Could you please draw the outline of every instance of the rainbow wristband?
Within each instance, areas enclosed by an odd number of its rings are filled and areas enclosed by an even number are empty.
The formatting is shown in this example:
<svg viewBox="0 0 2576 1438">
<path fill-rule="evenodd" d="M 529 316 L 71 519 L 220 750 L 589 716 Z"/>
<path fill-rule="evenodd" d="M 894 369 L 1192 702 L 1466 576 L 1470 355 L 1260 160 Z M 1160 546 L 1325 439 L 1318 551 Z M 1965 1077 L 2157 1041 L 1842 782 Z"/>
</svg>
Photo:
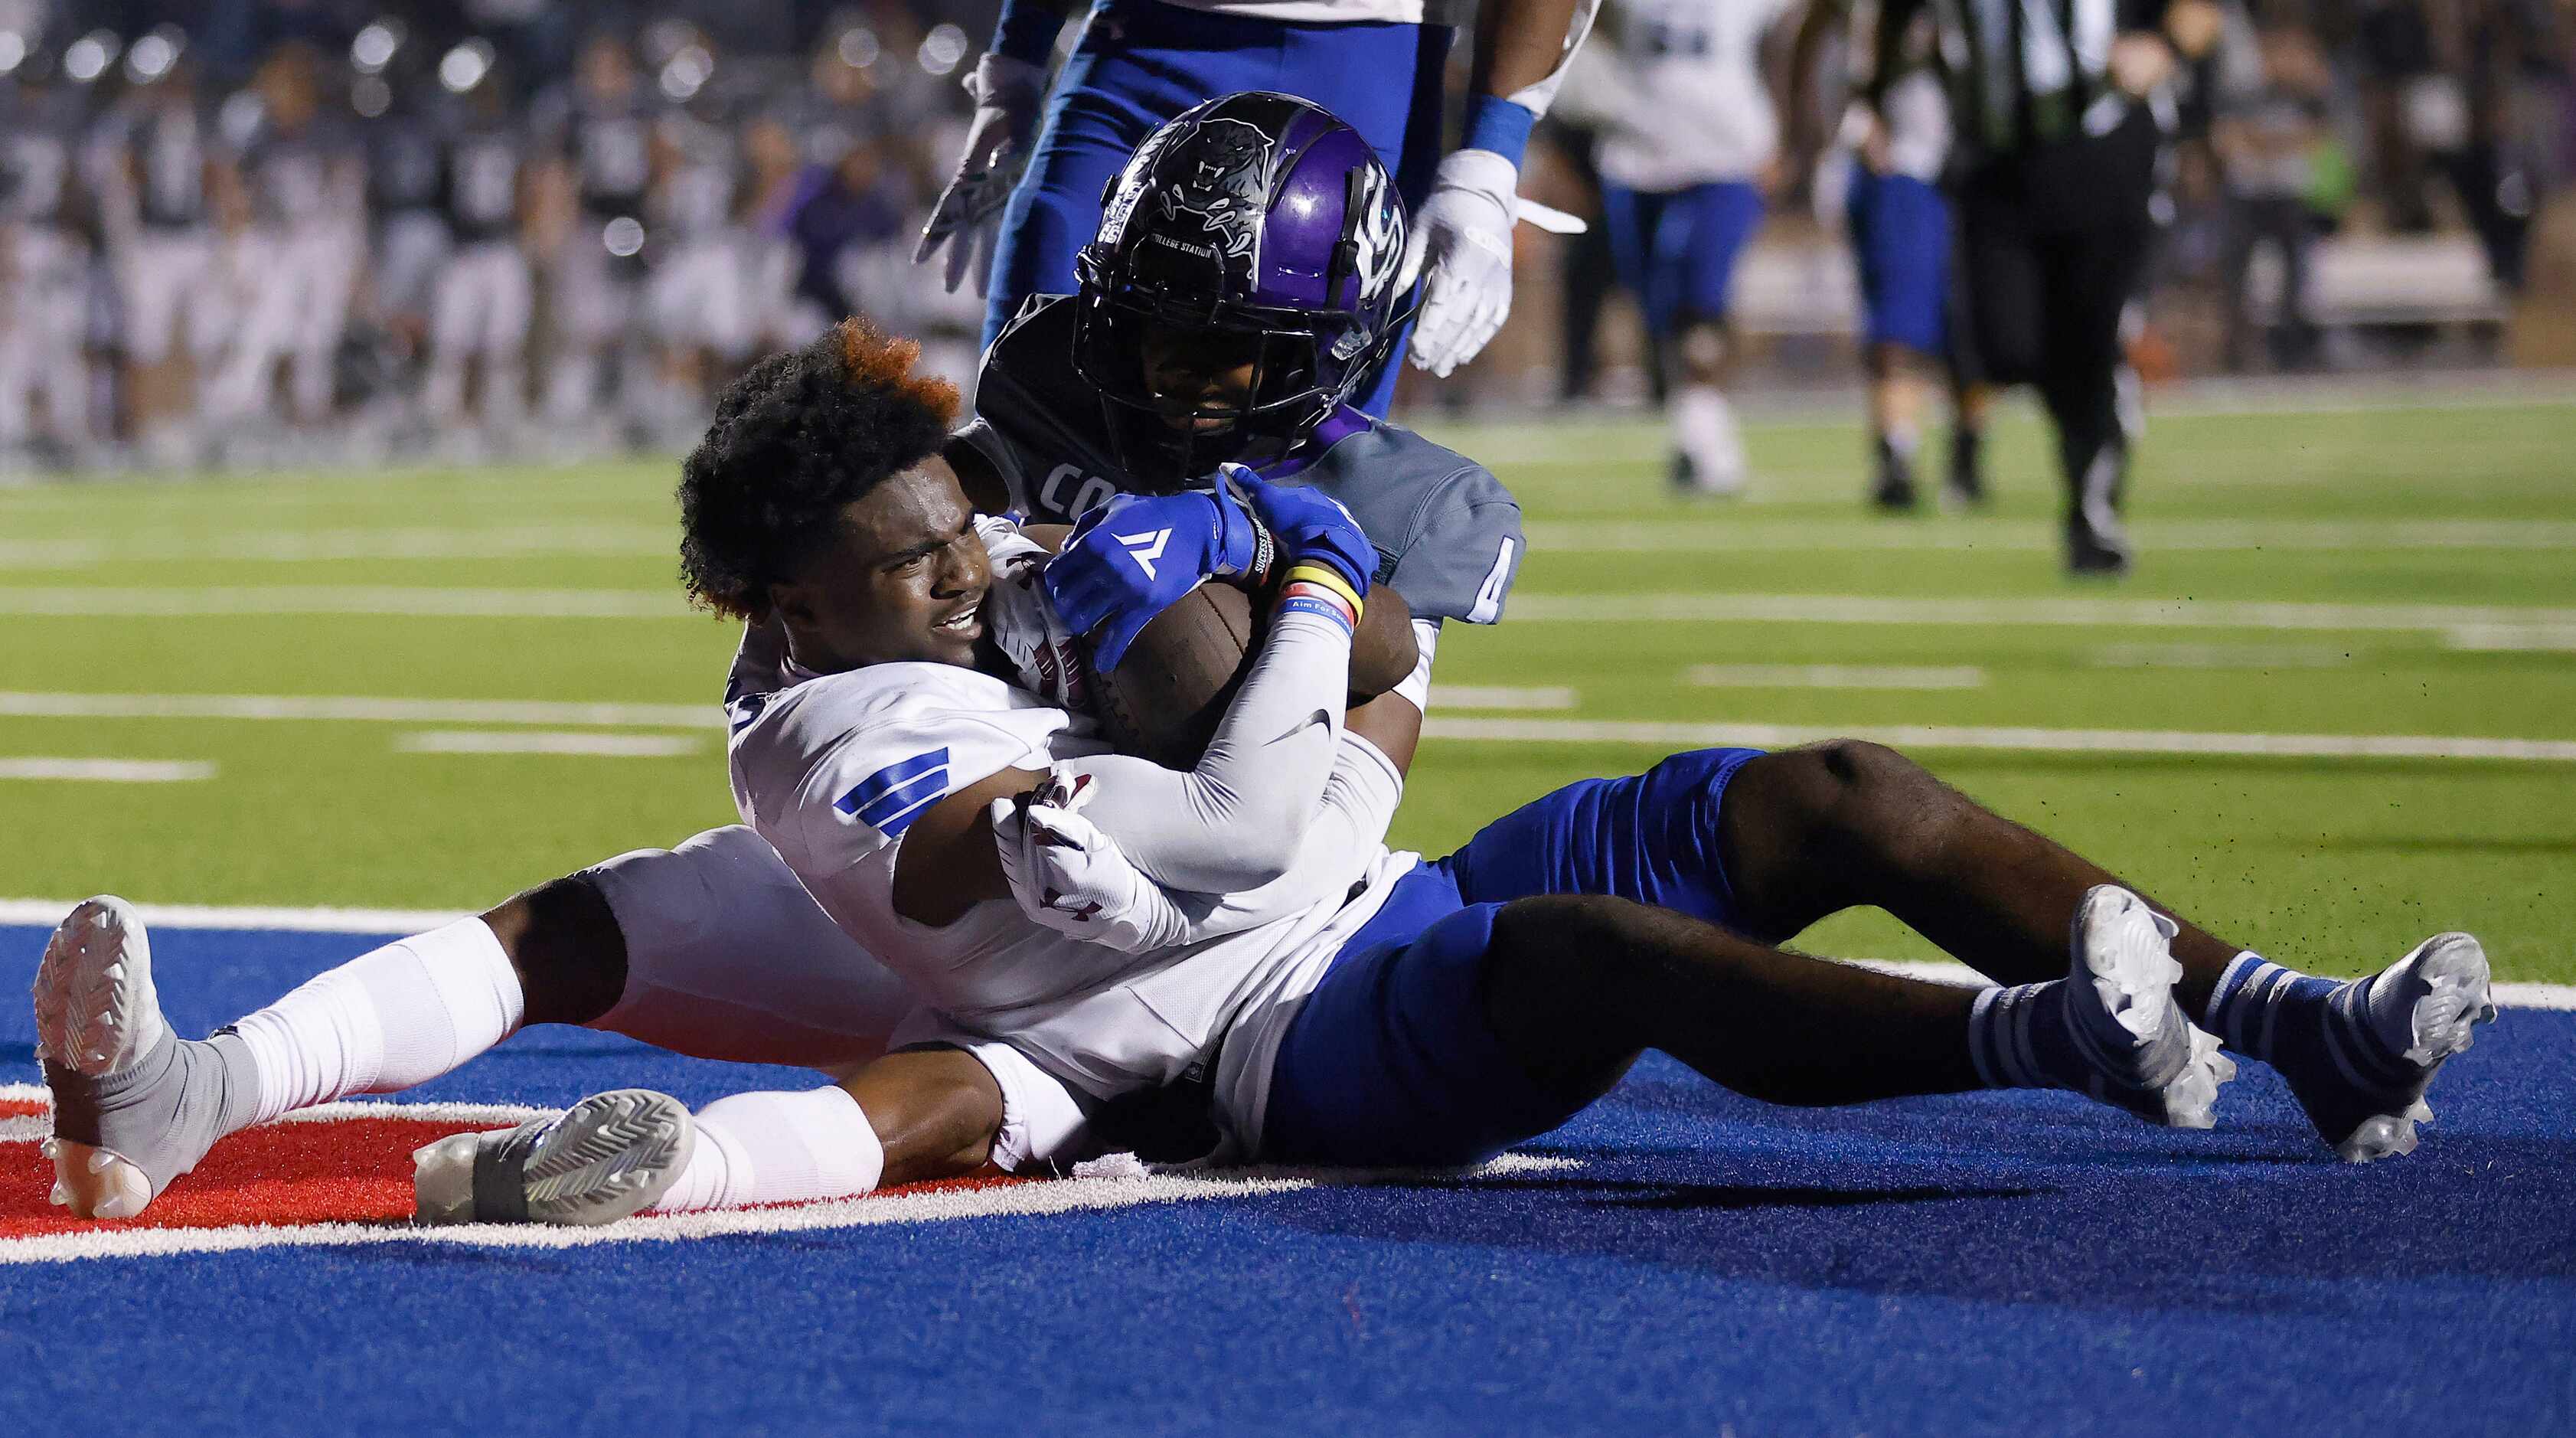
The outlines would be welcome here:
<svg viewBox="0 0 2576 1438">
<path fill-rule="evenodd" d="M 1354 635 L 1363 609 L 1362 601 L 1343 577 L 1324 565 L 1299 564 L 1291 567 L 1282 588 L 1278 610 L 1280 614 L 1307 613 L 1327 618 Z"/>
</svg>

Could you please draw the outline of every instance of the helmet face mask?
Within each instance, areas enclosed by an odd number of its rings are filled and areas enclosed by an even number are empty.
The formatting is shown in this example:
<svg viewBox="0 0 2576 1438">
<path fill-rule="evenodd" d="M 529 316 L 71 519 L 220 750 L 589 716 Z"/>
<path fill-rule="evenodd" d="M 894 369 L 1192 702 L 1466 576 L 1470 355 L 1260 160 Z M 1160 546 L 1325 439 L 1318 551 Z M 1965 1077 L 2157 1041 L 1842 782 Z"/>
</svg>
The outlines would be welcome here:
<svg viewBox="0 0 2576 1438">
<path fill-rule="evenodd" d="M 1261 465 L 1283 457 L 1375 376 L 1403 322 L 1394 280 L 1403 245 L 1403 213 L 1386 173 L 1362 138 L 1319 107 L 1293 97 L 1251 91 L 1202 104 L 1153 133 L 1107 190 L 1101 231 L 1079 256 L 1073 360 L 1081 376 L 1099 392 L 1121 460 L 1139 482 L 1177 484 L 1205 475 L 1222 461 Z"/>
</svg>

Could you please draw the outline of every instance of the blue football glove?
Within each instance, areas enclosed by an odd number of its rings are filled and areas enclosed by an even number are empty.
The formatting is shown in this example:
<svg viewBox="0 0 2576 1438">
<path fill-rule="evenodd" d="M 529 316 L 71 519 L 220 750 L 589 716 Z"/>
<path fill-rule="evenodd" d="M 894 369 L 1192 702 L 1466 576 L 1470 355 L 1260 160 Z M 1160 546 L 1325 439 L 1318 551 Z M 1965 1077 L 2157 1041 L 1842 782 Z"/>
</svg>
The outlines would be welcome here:
<svg viewBox="0 0 2576 1438">
<path fill-rule="evenodd" d="M 1243 465 L 1227 464 L 1220 467 L 1221 486 L 1238 488 L 1258 521 L 1270 532 L 1279 553 L 1274 565 L 1279 570 L 1294 562 L 1321 563 L 1339 572 L 1357 595 L 1365 597 L 1378 559 L 1373 545 L 1353 516 L 1336 500 L 1314 488 L 1283 485 L 1263 480 Z"/>
<path fill-rule="evenodd" d="M 1242 504 L 1220 486 L 1214 490 L 1162 495 L 1121 494 L 1085 514 L 1041 576 L 1044 587 L 1067 631 L 1094 638 L 1093 661 L 1097 671 L 1115 669 L 1141 628 L 1208 578 L 1252 573 L 1262 553 L 1258 526 Z"/>
</svg>

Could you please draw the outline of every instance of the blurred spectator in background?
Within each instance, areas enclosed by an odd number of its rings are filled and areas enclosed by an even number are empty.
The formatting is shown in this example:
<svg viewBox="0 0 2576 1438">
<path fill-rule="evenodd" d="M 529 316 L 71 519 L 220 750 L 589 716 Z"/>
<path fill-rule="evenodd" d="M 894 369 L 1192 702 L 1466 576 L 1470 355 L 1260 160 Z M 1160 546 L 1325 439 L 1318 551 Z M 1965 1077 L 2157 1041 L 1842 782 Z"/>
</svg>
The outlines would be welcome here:
<svg viewBox="0 0 2576 1438">
<path fill-rule="evenodd" d="M 505 435 L 520 419 L 527 397 L 525 367 L 533 300 L 533 277 L 525 242 L 529 205 L 528 136 L 511 106 L 509 80 L 493 47 L 476 39 L 452 48 L 439 64 L 439 85 L 457 101 L 441 137 L 439 198 L 451 244 L 433 294 L 424 411 L 431 425 L 450 434 L 464 417 L 468 365 L 476 365 L 478 409 L 486 433 Z"/>
<path fill-rule="evenodd" d="M 192 462 L 196 454 L 200 381 L 210 374 L 234 323 L 230 273 L 219 245 L 212 204 L 223 168 L 215 153 L 212 119 L 199 100 L 193 59 L 175 42 L 176 30 L 154 30 L 133 48 L 159 35 L 170 57 L 151 66 L 128 61 L 131 87 L 110 117 L 102 139 L 106 239 L 113 264 L 133 426 L 146 451 L 164 462 Z M 76 75 L 73 50 L 91 40 L 85 37 L 65 53 L 66 73 Z M 156 46 L 145 58 L 158 60 L 164 49 Z"/>
<path fill-rule="evenodd" d="M 2255 322 L 2248 283 L 2257 249 L 2269 246 L 2277 256 L 2282 274 L 2276 316 L 2269 327 L 2269 352 L 2275 368 L 2297 368 L 2311 361 L 2318 343 L 2308 304 L 2310 256 L 2317 237 L 2318 217 L 2311 200 L 2318 186 L 2318 153 L 2326 145 L 2327 95 L 2331 80 L 2322 52 L 2306 30 L 2277 26 L 2262 32 L 2252 45 L 2232 48 L 2235 74 L 2222 74 L 2211 138 L 2222 167 L 2226 236 L 2222 267 L 2226 297 L 2224 362 L 2230 370 L 2243 370 Z"/>
<path fill-rule="evenodd" d="M 225 146 L 236 157 L 225 193 L 229 228 L 242 231 L 232 262 L 247 303 L 230 353 L 207 396 L 208 412 L 232 433 L 267 416 L 278 363 L 286 362 L 290 416 L 299 426 L 316 427 L 332 415 L 334 364 L 366 246 L 363 159 L 354 133 L 343 117 L 323 111 L 322 54 L 300 39 L 276 50 L 260 68 L 251 91 L 226 103 L 222 114 Z"/>
<path fill-rule="evenodd" d="M 55 55 L 29 52 L 22 44 L 0 78 L 0 470 L 42 461 L 59 464 L 87 443 L 89 426 L 84 324 L 89 248 L 85 229 L 94 223 L 78 173 L 85 125 L 80 94 L 60 76 Z"/>
<path fill-rule="evenodd" d="M 571 85 L 539 99 L 534 127 L 554 200 L 549 211 L 570 221 L 549 237 L 554 340 L 544 406 L 550 427 L 577 432 L 599 410 L 604 372 L 615 362 L 606 411 L 632 427 L 649 420 L 641 307 L 648 237 L 645 220 L 656 179 L 670 162 L 661 129 L 665 106 L 641 78 L 625 37 L 605 29 L 585 39 Z"/>
</svg>

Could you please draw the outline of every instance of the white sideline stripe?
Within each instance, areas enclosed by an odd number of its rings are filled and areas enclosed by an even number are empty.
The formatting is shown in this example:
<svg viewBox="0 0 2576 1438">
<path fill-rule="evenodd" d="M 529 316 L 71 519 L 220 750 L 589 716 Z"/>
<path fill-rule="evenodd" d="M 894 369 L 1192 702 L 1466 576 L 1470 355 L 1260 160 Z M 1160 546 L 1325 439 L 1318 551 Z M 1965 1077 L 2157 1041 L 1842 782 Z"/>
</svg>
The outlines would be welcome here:
<svg viewBox="0 0 2576 1438">
<path fill-rule="evenodd" d="M 498 701 L 337 696 L 0 692 L 0 716 L 82 718 L 201 718 L 255 720 L 298 720 L 618 727 L 712 728 L 722 724 L 722 711 L 713 704 L 598 703 L 549 701 Z"/>
<path fill-rule="evenodd" d="M 559 755 L 634 758 L 679 757 L 699 752 L 704 745 L 696 736 L 637 735 L 535 730 L 513 731 L 421 731 L 398 735 L 393 746 L 397 752 L 420 754 L 472 755 Z"/>
<path fill-rule="evenodd" d="M 2458 650 L 2476 652 L 2533 652 L 2576 651 L 2576 625 L 2477 624 L 2453 627 L 2444 635 L 2448 647 Z"/>
<path fill-rule="evenodd" d="M 1428 702 L 1432 707 L 1446 709 L 1527 710 L 1564 710 L 1578 707 L 1579 693 L 1570 687 L 1558 686 L 1517 687 L 1511 686 L 1436 685 L 1429 691 Z"/>
<path fill-rule="evenodd" d="M 1530 544 L 1540 553 L 1792 552 L 1809 550 L 2055 552 L 2060 542 L 2044 529 L 2022 524 L 1927 525 L 1911 523 L 1723 523 L 1604 521 L 1558 521 L 1528 525 Z M 2465 521 L 2428 519 L 2352 521 L 2146 521 L 2130 526 L 2142 549 L 2168 552 L 2506 549 L 2511 550 L 2576 550 L 2576 521 Z"/>
<path fill-rule="evenodd" d="M 508 527 L 458 528 L 335 528 L 296 533 L 249 531 L 207 534 L 165 530 L 130 533 L 112 540 L 86 539 L 0 541 L 0 569 L 62 569 L 116 562 L 191 560 L 275 562 L 350 560 L 430 560 L 570 556 L 666 555 L 674 551 L 677 533 L 669 526 L 630 524 L 533 524 Z"/>
<path fill-rule="evenodd" d="M 488 1248 L 560 1249 L 623 1242 L 670 1242 L 740 1234 L 770 1234 L 984 1218 L 1092 1212 L 1142 1205 L 1259 1196 L 1326 1186 L 1400 1184 L 1432 1176 L 1424 1171 L 1253 1169 L 1201 1173 L 1058 1179 L 973 1190 L 850 1199 L 779 1208 L 643 1215 L 592 1229 L 482 1223 L 431 1228 L 350 1223 L 279 1227 L 241 1226 L 211 1229 L 114 1229 L 0 1241 L 0 1265 L 229 1251 L 274 1247 L 339 1247 L 402 1242 L 445 1243 Z M 408 1116 L 502 1127 L 556 1111 L 512 1107 L 366 1103 L 325 1105 L 285 1120 Z M 1579 1159 L 1508 1153 L 1465 1175 L 1468 1180 L 1580 1169 Z M 32 1144 L 50 1128 L 50 1117 L 10 1121 L 12 1136 L 34 1123 L 48 1126 L 11 1141 Z M 0 1098 L 44 1098 L 40 1086 L 14 1085 L 0 1090 Z"/>
<path fill-rule="evenodd" d="M 1528 622 L 1723 621 L 1802 622 L 1835 624 L 2278 629 L 2477 633 L 2486 630 L 2576 632 L 2576 609 L 2483 606 L 2230 601 L 2033 598 L 2012 600 L 1735 593 L 1664 592 L 1594 595 L 1526 593 L 1512 598 L 1505 619 Z"/>
<path fill-rule="evenodd" d="M 0 780 L 108 782 L 113 783 L 166 783 L 200 781 L 215 778 L 219 768 L 214 762 L 30 757 L 0 758 Z"/>
<path fill-rule="evenodd" d="M 472 911 L 315 907 L 218 906 L 151 903 L 135 905 L 149 927 L 381 935 L 408 935 L 426 932 L 474 915 Z M 60 923 L 79 899 L 0 899 L 0 926 L 38 926 L 50 929 Z"/>
<path fill-rule="evenodd" d="M 1840 737 L 1864 739 L 1899 747 L 2019 751 L 2142 753 L 2321 758 L 2427 758 L 2576 762 L 2576 741 L 2499 738 L 2392 735 L 2369 736 L 1909 725 L 1830 726 L 1648 721 L 1443 718 L 1435 715 L 1424 721 L 1426 738 L 1491 742 L 1622 742 L 1681 748 L 1723 746 L 1782 747 Z"/>
<path fill-rule="evenodd" d="M 1973 666 L 1874 666 L 1759 664 L 1703 664 L 1683 671 L 1683 682 L 1692 686 L 1898 690 L 1959 690 L 1985 687 L 1989 679 L 1985 669 Z"/>
<path fill-rule="evenodd" d="M 566 619 L 706 618 L 690 609 L 677 590 L 307 586 L 303 585 L 196 587 L 0 587 L 0 613 L 54 616 L 170 617 L 310 615 Z"/>
</svg>

